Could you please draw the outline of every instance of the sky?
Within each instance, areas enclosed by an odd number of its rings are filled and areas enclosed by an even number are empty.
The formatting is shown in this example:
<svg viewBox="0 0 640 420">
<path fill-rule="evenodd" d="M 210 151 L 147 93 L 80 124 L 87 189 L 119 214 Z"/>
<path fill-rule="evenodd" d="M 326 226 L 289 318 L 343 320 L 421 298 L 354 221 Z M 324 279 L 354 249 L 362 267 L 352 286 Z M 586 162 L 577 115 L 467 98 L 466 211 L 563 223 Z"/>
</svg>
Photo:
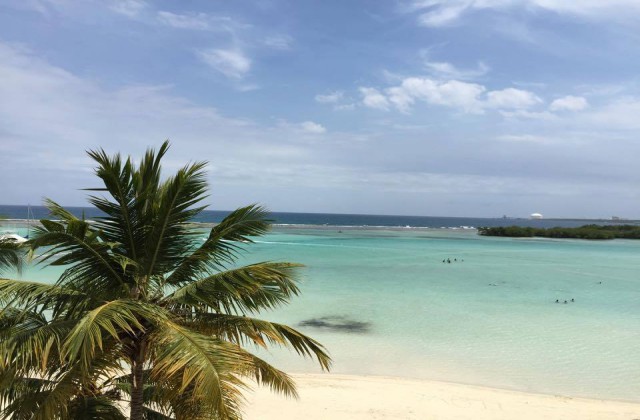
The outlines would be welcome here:
<svg viewBox="0 0 640 420">
<path fill-rule="evenodd" d="M 0 204 L 39 204 L 45 196 L 69 206 L 86 204 L 86 188 L 99 186 L 86 150 L 99 148 L 136 157 L 168 138 L 173 145 L 163 165 L 168 174 L 191 161 L 209 161 L 210 209 L 228 210 L 257 201 L 274 211 L 492 217 L 525 217 L 536 211 L 547 217 L 640 217 L 640 0 L 257 0 L 253 1 L 49 0 L 0 0 Z"/>
</svg>

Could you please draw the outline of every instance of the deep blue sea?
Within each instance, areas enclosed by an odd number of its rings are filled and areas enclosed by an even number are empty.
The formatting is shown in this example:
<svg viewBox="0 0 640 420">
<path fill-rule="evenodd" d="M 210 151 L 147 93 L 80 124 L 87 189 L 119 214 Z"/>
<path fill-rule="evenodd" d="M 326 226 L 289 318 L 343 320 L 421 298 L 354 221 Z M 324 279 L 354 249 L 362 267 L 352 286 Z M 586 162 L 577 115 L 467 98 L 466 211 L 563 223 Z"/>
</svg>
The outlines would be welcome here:
<svg viewBox="0 0 640 420">
<path fill-rule="evenodd" d="M 524 218 L 481 218 L 459 217 L 415 216 L 340 214 L 304 213 L 273 212 L 270 217 L 276 225 L 305 225 L 353 227 L 443 228 L 508 226 L 513 225 L 545 228 L 558 226 L 565 227 L 573 227 L 591 223 L 604 224 L 612 224 L 614 221 L 602 220 L 570 219 L 552 219 L 532 220 Z M 0 205 L 0 217 L 7 219 L 27 219 L 29 211 L 28 206 L 12 205 Z M 198 222 L 209 223 L 220 222 L 230 211 L 205 210 L 194 220 Z M 91 207 L 67 207 L 67 209 L 79 217 L 84 213 L 86 218 L 93 218 L 101 215 L 100 211 Z M 48 211 L 44 206 L 30 206 L 31 219 L 41 219 L 50 217 Z M 638 223 L 630 221 L 622 221 L 626 223 Z"/>
</svg>

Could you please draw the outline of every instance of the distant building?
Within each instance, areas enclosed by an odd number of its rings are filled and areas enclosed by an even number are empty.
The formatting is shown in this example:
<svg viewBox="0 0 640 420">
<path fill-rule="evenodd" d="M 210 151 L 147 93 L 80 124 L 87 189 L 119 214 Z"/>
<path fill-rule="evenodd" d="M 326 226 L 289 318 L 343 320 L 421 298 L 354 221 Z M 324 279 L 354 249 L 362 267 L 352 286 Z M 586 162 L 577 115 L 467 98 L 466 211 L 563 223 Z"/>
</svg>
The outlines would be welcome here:
<svg viewBox="0 0 640 420">
<path fill-rule="evenodd" d="M 543 215 L 539 213 L 533 213 L 530 215 L 530 219 L 542 219 L 543 217 Z"/>
</svg>

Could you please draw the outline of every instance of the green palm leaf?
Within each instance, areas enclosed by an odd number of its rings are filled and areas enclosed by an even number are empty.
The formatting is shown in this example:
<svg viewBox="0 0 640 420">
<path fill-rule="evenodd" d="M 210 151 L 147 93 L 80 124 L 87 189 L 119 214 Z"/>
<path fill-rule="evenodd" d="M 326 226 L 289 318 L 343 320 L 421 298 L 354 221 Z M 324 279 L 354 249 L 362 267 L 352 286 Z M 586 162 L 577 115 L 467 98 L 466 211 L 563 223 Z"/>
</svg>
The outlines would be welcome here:
<svg viewBox="0 0 640 420">
<path fill-rule="evenodd" d="M 322 345 L 315 340 L 288 326 L 245 316 L 237 316 L 213 313 L 195 313 L 193 320 L 186 325 L 205 334 L 210 334 L 228 341 L 242 345 L 252 343 L 261 347 L 267 348 L 268 344 L 292 348 L 301 356 L 310 357 L 315 357 L 322 368 L 328 370 L 331 364 L 331 359 Z"/>
<path fill-rule="evenodd" d="M 184 305 L 196 305 L 203 304 L 213 308 L 216 312 L 237 313 L 255 312 L 265 309 L 272 309 L 288 302 L 291 297 L 299 293 L 295 278 L 295 270 L 301 266 L 299 264 L 272 262 L 262 262 L 217 273 L 202 279 L 190 283 L 176 290 L 165 299 L 169 302 Z"/>
<path fill-rule="evenodd" d="M 167 283 L 171 285 L 180 285 L 191 281 L 196 277 L 210 273 L 232 263 L 241 250 L 243 245 L 252 241 L 251 237 L 265 234 L 269 228 L 266 211 L 262 206 L 250 205 L 236 210 L 231 213 L 221 222 L 212 228 L 205 242 L 188 256 L 183 261 L 168 277 Z"/>
<path fill-rule="evenodd" d="M 192 331 L 170 321 L 165 321 L 151 337 L 151 342 L 156 344 L 154 358 L 155 362 L 151 374 L 151 378 L 181 378 L 178 393 L 188 391 L 192 399 L 209 408 L 221 419 L 234 418 L 237 413 L 229 408 L 224 399 L 231 397 L 235 400 L 240 398 L 239 388 L 245 384 L 234 374 L 240 364 L 245 370 L 248 362 L 246 355 L 239 347 Z"/>
<path fill-rule="evenodd" d="M 15 268 L 20 274 L 21 270 L 23 261 L 23 254 L 24 254 L 22 245 L 11 241 L 7 240 L 0 239 L 0 272 L 7 269 L 11 268 Z"/>
<path fill-rule="evenodd" d="M 29 281 L 16 280 L 0 278 L 0 303 L 6 304 L 5 308 L 11 305 L 17 305 L 25 307 L 36 305 L 40 306 L 47 310 L 57 303 L 57 299 L 66 298 L 81 294 L 73 290 L 61 286 Z"/>
<path fill-rule="evenodd" d="M 79 362 L 84 372 L 88 372 L 97 353 L 102 350 L 105 337 L 109 337 L 121 342 L 123 333 L 130 337 L 139 332 L 144 332 L 144 328 L 138 318 L 140 314 L 148 316 L 148 312 L 136 301 L 124 300 L 117 300 L 108 302 L 88 312 L 77 323 L 69 333 L 62 347 L 62 356 L 72 363 Z"/>
</svg>

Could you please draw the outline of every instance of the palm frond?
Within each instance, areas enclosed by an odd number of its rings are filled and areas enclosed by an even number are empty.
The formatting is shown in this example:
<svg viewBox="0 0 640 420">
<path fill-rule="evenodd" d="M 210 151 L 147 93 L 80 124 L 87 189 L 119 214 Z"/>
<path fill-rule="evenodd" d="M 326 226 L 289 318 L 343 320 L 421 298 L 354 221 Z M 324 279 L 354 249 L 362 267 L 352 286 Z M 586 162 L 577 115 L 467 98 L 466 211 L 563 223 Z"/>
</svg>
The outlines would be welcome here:
<svg viewBox="0 0 640 420">
<path fill-rule="evenodd" d="M 140 209 L 143 203 L 136 200 L 139 194 L 134 184 L 133 177 L 135 170 L 130 158 L 124 161 L 118 153 L 111 158 L 104 150 L 100 149 L 86 152 L 97 163 L 96 174 L 103 182 L 104 188 L 92 189 L 109 193 L 115 202 L 110 201 L 107 197 L 91 196 L 88 201 L 107 215 L 96 219 L 95 224 L 103 233 L 105 240 L 120 244 L 122 249 L 120 253 L 129 255 L 135 260 L 142 248 L 143 242 L 140 237 L 140 233 L 144 230 L 144 223 L 140 215 Z"/>
<path fill-rule="evenodd" d="M 272 309 L 288 302 L 291 297 L 300 293 L 295 278 L 296 271 L 301 265 L 292 263 L 270 262 L 262 262 L 217 273 L 203 279 L 192 282 L 176 290 L 166 298 L 167 302 L 182 305 L 206 305 L 212 308 L 217 312 L 238 313 L 256 312 L 262 309 Z"/>
<path fill-rule="evenodd" d="M 252 376 L 258 385 L 265 385 L 269 387 L 272 392 L 279 393 L 289 397 L 297 398 L 299 397 L 297 392 L 295 383 L 291 377 L 284 372 L 274 367 L 265 361 L 253 355 L 253 369 L 248 370 L 245 374 L 248 376 Z"/>
<path fill-rule="evenodd" d="M 19 366 L 21 371 L 27 372 L 31 369 L 46 370 L 52 362 L 54 366 L 61 367 L 63 363 L 60 356 L 61 345 L 69 331 L 73 328 L 76 323 L 73 319 L 67 320 L 61 319 L 47 320 L 43 314 L 31 311 L 19 310 L 5 311 L 5 315 L 12 315 L 2 317 L 2 332 L 0 336 L 0 358 L 2 366 L 7 365 Z"/>
<path fill-rule="evenodd" d="M 70 332 L 65 341 L 62 348 L 62 356 L 71 362 L 79 362 L 83 372 L 88 372 L 97 350 L 102 350 L 105 337 L 110 337 L 117 341 L 121 341 L 121 334 L 135 335 L 137 333 L 145 330 L 138 318 L 140 314 L 147 314 L 139 302 L 128 300 L 117 300 L 106 303 L 87 313 Z"/>
<path fill-rule="evenodd" d="M 16 269 L 18 273 L 20 273 L 23 265 L 24 249 L 22 245 L 5 239 L 0 239 L 0 272 L 12 268 Z"/>
<path fill-rule="evenodd" d="M 206 197 L 207 184 L 204 169 L 206 162 L 199 162 L 188 165 L 177 172 L 175 176 L 169 178 L 161 185 L 157 194 L 158 205 L 153 210 L 153 223 L 146 238 L 145 252 L 147 253 L 144 270 L 147 276 L 173 271 L 183 258 L 185 251 L 189 250 L 193 241 L 193 233 L 191 229 L 187 229 L 185 224 L 203 210 L 206 207 L 193 207 Z"/>
<path fill-rule="evenodd" d="M 268 211 L 259 205 L 250 205 L 235 210 L 223 219 L 220 223 L 213 227 L 204 243 L 183 260 L 179 266 L 171 273 L 167 280 L 167 284 L 174 285 L 181 285 L 197 277 L 222 268 L 234 261 L 244 244 L 252 242 L 252 237 L 264 235 L 269 229 Z"/>
<path fill-rule="evenodd" d="M 144 411 L 143 416 L 144 416 L 144 420 L 176 420 L 175 418 L 152 409 L 148 407 L 144 407 Z"/>
<path fill-rule="evenodd" d="M 44 198 L 44 203 L 45 207 L 49 210 L 50 215 L 59 220 L 67 223 L 79 220 L 76 216 L 54 201 L 48 198 Z M 46 218 L 42 220 L 47 220 Z"/>
<path fill-rule="evenodd" d="M 100 232 L 92 228 L 88 222 L 75 219 L 64 224 L 43 219 L 41 227 L 36 228 L 34 238 L 29 242 L 33 250 L 46 247 L 38 263 L 59 266 L 70 266 L 58 280 L 58 284 L 63 284 L 79 279 L 75 284 L 75 288 L 82 288 L 83 284 L 90 283 L 92 292 L 123 287 L 126 283 L 123 274 L 123 262 L 112 257 L 112 250 L 115 244 L 99 240 Z"/>
<path fill-rule="evenodd" d="M 266 348 L 270 344 L 294 349 L 300 355 L 306 357 L 315 357 L 320 365 L 325 370 L 329 370 L 331 363 L 331 359 L 326 350 L 320 343 L 289 326 L 244 316 L 237 316 L 225 314 L 209 313 L 194 313 L 193 320 L 186 323 L 189 327 L 204 334 L 209 334 L 240 345 L 251 343 Z"/>
<path fill-rule="evenodd" d="M 82 395 L 72 400 L 69 407 L 69 417 L 73 419 L 85 419 L 108 420 L 126 420 L 127 418 L 120 410 L 116 403 L 112 399 L 107 396 L 101 395 L 95 396 L 91 395 L 87 396 Z"/>
<path fill-rule="evenodd" d="M 224 399 L 229 398 L 236 400 L 242 399 L 239 390 L 245 384 L 232 372 L 240 366 L 248 363 L 244 352 L 238 346 L 197 333 L 166 319 L 159 327 L 150 339 L 154 345 L 154 364 L 151 374 L 151 378 L 180 378 L 181 383 L 179 392 L 183 393 L 187 391 L 194 400 L 212 409 L 222 419 L 233 418 L 234 414 Z"/>
<path fill-rule="evenodd" d="M 31 281 L 16 280 L 0 278 L 0 302 L 7 307 L 14 306 L 29 307 L 37 305 L 46 309 L 51 308 L 57 303 L 57 299 L 62 299 L 71 297 L 75 295 L 82 295 L 81 293 L 62 286 Z"/>
</svg>

